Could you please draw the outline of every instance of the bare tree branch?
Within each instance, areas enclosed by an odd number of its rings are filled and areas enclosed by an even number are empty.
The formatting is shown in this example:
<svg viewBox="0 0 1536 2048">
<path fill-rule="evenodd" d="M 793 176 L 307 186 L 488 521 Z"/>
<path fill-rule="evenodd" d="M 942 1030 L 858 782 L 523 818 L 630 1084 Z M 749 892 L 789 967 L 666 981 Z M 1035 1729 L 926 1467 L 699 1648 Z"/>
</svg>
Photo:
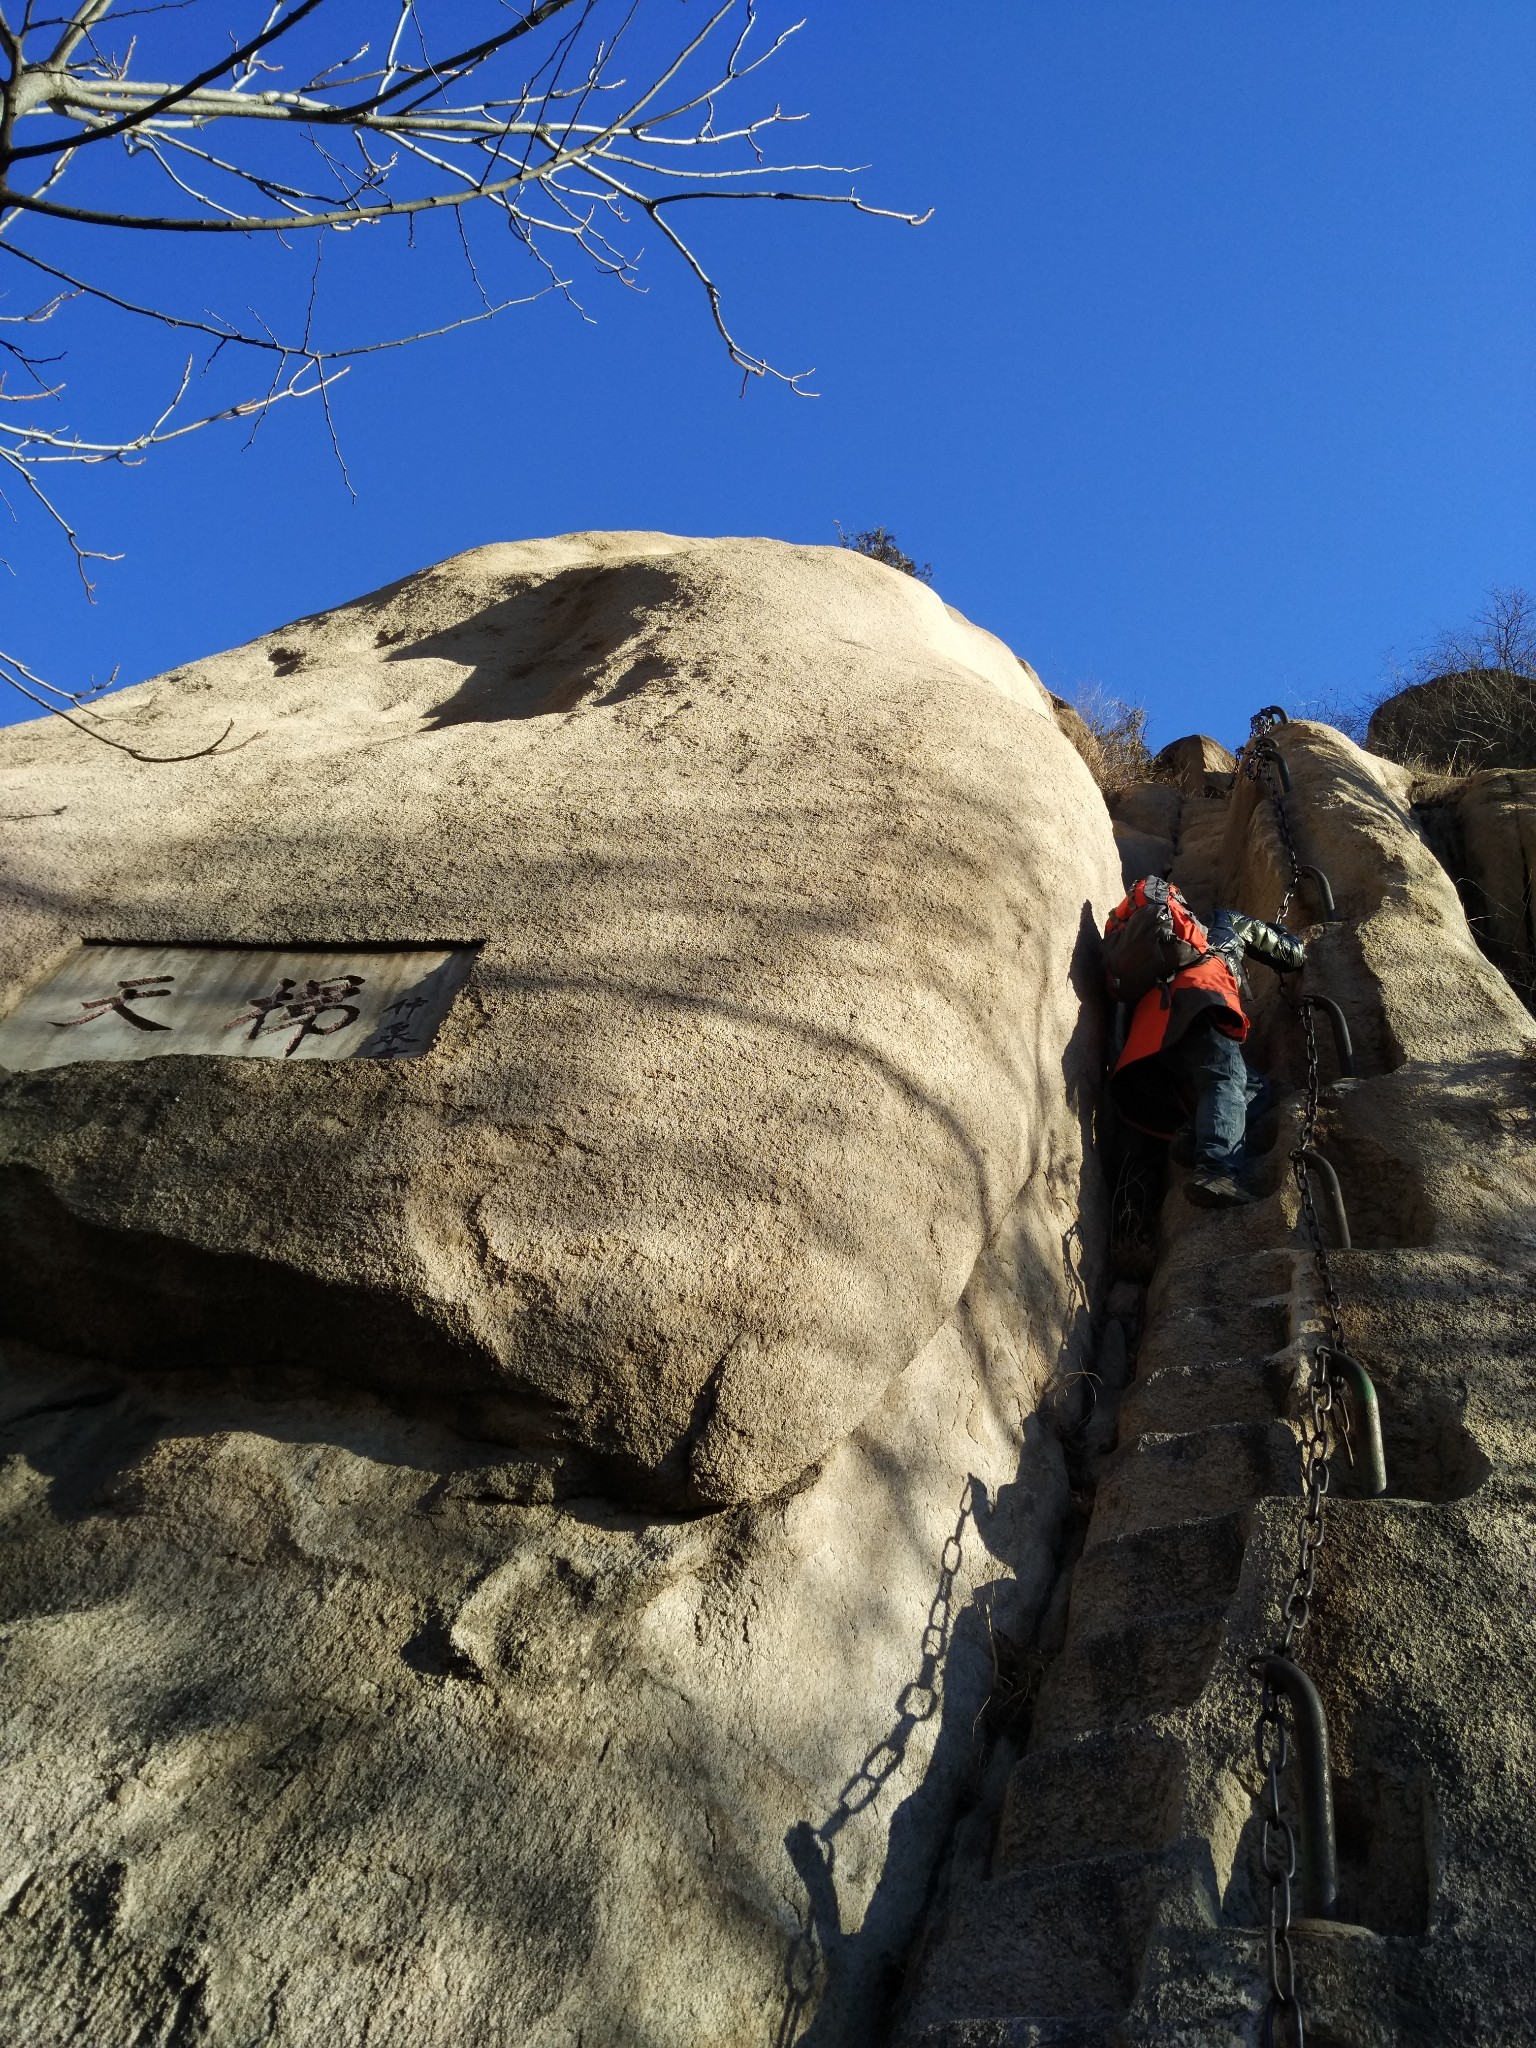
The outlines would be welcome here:
<svg viewBox="0 0 1536 2048">
<path fill-rule="evenodd" d="M 160 89 L 149 104 L 103 126 L 93 126 L 80 139 L 84 142 L 107 140 L 169 112 L 203 87 L 285 35 L 327 0 L 301 0 L 283 20 L 273 23 L 243 47 L 205 70 L 185 85 Z M 18 113 L 25 114 L 47 105 L 51 111 L 67 115 L 74 107 L 71 76 L 67 63 L 61 67 L 48 62 L 32 71 L 25 67 L 13 82 Z M 91 4 L 82 8 L 76 22 L 79 33 L 64 40 L 73 48 L 107 11 L 111 0 L 91 0 Z M 12 150 L 9 162 L 55 153 L 63 144 L 49 142 Z M 568 0 L 555 0 L 555 4 L 568 4 Z M 57 80 L 56 92 L 48 93 Z"/>
<path fill-rule="evenodd" d="M 84 545 L 44 478 L 56 467 L 140 463 L 154 450 L 220 422 L 245 421 L 254 431 L 275 404 L 316 397 L 344 478 L 346 469 L 329 401 L 334 382 L 355 359 L 480 322 L 552 291 L 575 303 L 570 257 L 624 287 L 637 288 L 641 253 L 629 236 L 648 222 L 704 295 L 710 321 L 742 376 L 775 379 L 800 392 L 807 373 L 783 373 L 734 334 L 715 275 L 676 211 L 685 201 L 758 199 L 827 205 L 916 225 L 928 217 L 868 204 L 836 164 L 771 161 L 774 134 L 800 118 L 775 105 L 734 118 L 741 96 L 802 24 L 759 38 L 755 0 L 720 0 L 675 43 L 653 43 L 634 84 L 618 62 L 661 17 L 667 0 L 521 0 L 460 0 L 450 13 L 461 40 L 441 51 L 415 0 L 269 0 L 259 25 L 210 50 L 204 37 L 209 8 L 168 0 L 113 11 L 112 0 L 86 0 L 44 19 L 28 3 L 19 21 L 0 6 L 0 256 L 48 281 L 48 297 L 1 318 L 0 476 L 65 540 L 89 593 L 92 563 L 116 558 Z M 256 387 L 190 408 L 192 360 L 173 377 L 175 396 L 128 434 L 87 436 L 66 419 L 58 354 L 39 354 L 28 336 L 50 323 L 64 331 L 92 316 L 125 318 L 208 344 L 202 371 L 227 385 L 233 363 L 262 364 Z M 334 315 L 320 301 L 318 253 L 326 235 L 403 223 L 409 240 L 436 215 L 451 222 L 470 297 L 467 308 L 412 332 L 362 339 L 327 332 Z M 100 267 L 101 231 L 192 249 L 211 236 L 266 237 L 287 251 L 313 237 L 315 256 L 289 315 L 232 317 L 181 301 L 174 262 L 157 263 L 153 292 L 126 291 Z M 470 221 L 495 217 L 540 273 L 532 291 L 506 291 L 470 238 Z M 30 670 L 0 654 L 0 678 L 28 694 Z M 717 110 L 729 94 L 733 117 L 722 126 Z"/>
<path fill-rule="evenodd" d="M 145 763 L 162 764 L 188 761 L 236 751 L 262 735 L 254 732 L 231 746 L 225 744 L 235 725 L 231 719 L 217 739 L 188 752 L 153 755 L 105 732 L 82 716 L 92 699 L 110 686 L 115 676 L 85 692 L 67 693 L 44 681 L 13 656 L 0 652 L 0 679 L 46 713 L 57 717 L 97 742 Z"/>
</svg>

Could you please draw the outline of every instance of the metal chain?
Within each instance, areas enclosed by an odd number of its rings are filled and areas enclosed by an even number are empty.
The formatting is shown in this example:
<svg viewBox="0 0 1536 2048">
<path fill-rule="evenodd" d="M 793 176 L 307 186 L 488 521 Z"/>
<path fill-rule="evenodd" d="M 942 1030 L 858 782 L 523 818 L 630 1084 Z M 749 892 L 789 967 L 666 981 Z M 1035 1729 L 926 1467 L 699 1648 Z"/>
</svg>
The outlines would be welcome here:
<svg viewBox="0 0 1536 2048">
<path fill-rule="evenodd" d="M 1267 785 L 1283 850 L 1288 882 L 1274 921 L 1282 926 L 1301 885 L 1299 856 L 1292 836 L 1277 766 L 1274 742 L 1270 736 L 1280 721 L 1271 715 L 1279 707 L 1271 707 L 1255 715 L 1249 739 L 1242 750 L 1242 771 L 1248 778 Z"/>
<path fill-rule="evenodd" d="M 988 1497 L 984 1484 L 971 1476 L 961 1489 L 956 1522 L 941 1550 L 939 1575 L 921 1640 L 919 1669 L 897 1695 L 894 1726 L 874 1745 L 843 1784 L 831 1813 L 816 1826 L 802 1820 L 785 1837 L 792 1861 L 808 1889 L 804 1914 L 788 1947 L 783 1966 L 785 1999 L 774 2038 L 774 2048 L 795 2048 L 821 1994 L 838 1919 L 836 1873 L 838 1838 L 845 1827 L 876 1801 L 893 1775 L 902 1767 L 913 1732 L 941 1711 L 943 1674 L 956 1623 L 956 1587 L 964 1561 L 967 1530 L 986 1509 Z"/>
<path fill-rule="evenodd" d="M 1289 1939 L 1292 1910 L 1291 1888 L 1298 1867 L 1295 1833 L 1283 1815 L 1280 1803 L 1280 1780 L 1288 1760 L 1288 1734 L 1273 1687 L 1265 1683 L 1256 1734 L 1256 1752 L 1265 1783 L 1265 1797 L 1262 1812 L 1262 1864 L 1272 1894 L 1268 1942 L 1270 1993 L 1263 2018 L 1262 2048 L 1276 2048 L 1276 2020 L 1291 2012 L 1295 2048 L 1304 2048 L 1305 2027 L 1296 1985 L 1295 1956 Z"/>
<path fill-rule="evenodd" d="M 1308 1152 L 1315 1145 L 1319 1111 L 1320 1071 L 1313 1009 L 1304 1003 L 1301 1010 L 1307 1071 L 1303 1115 L 1290 1160 L 1322 1298 L 1324 1332 L 1311 1351 L 1302 1406 L 1301 1447 L 1302 1505 L 1295 1566 L 1272 1653 L 1293 1659 L 1310 1619 L 1318 1556 L 1325 1537 L 1324 1509 L 1330 1487 L 1333 1430 L 1345 1414 L 1341 1402 L 1336 1416 L 1332 1357 L 1343 1345 L 1340 1308 L 1308 1171 Z M 1282 2041 L 1304 2048 L 1305 2028 L 1291 1940 L 1292 1886 L 1297 1870 L 1297 1836 L 1281 1807 L 1281 1781 L 1290 1752 L 1286 1724 L 1274 1686 L 1264 1679 L 1255 1730 L 1255 1751 L 1263 1778 L 1261 1858 L 1269 1893 L 1268 1963 L 1269 1991 L 1261 2028 L 1264 2048 L 1277 2048 Z M 1290 879 L 1275 922 L 1283 922 L 1301 886 L 1300 864 L 1287 813 L 1271 731 L 1280 719 L 1260 712 L 1243 752 L 1242 772 L 1265 788 L 1271 801 Z"/>
</svg>

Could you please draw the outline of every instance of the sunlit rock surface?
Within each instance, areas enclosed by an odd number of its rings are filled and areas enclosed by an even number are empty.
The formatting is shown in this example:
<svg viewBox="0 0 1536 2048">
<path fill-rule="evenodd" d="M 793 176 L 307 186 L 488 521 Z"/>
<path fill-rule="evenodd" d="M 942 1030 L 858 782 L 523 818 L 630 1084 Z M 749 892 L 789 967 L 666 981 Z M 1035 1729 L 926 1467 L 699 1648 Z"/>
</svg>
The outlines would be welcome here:
<svg viewBox="0 0 1536 2048">
<path fill-rule="evenodd" d="M 940 1325 L 1021 1188 L 1076 1184 L 1083 1063 L 1074 961 L 1107 881 L 1108 836 L 1096 790 L 1020 662 L 919 584 L 843 549 L 602 534 L 487 548 L 113 699 L 114 734 L 161 755 L 213 738 L 232 718 L 234 753 L 149 768 L 46 721 L 0 740 L 12 814 L 2 928 L 10 1000 L 83 937 L 286 945 L 478 943 L 475 968 L 426 1056 L 334 1065 L 202 1059 L 83 1065 L 13 1081 L 0 1100 L 0 1201 L 24 1259 L 9 1313 L 34 1342 L 142 1363 L 193 1362 L 210 1348 L 259 1375 L 465 1400 L 482 1430 L 602 1469 L 602 1490 L 671 1505 L 727 1502 L 771 1492 L 847 1433 Z"/>
<path fill-rule="evenodd" d="M 1081 1366 L 1102 1265 L 1103 1195 L 1089 1150 L 1102 1054 L 1090 933 L 1118 892 L 1109 819 L 1029 671 L 914 581 L 839 549 L 595 534 L 485 549 L 114 699 L 112 732 L 152 755 L 191 751 L 234 722 L 229 752 L 164 766 L 132 761 L 46 722 L 2 739 L 4 1003 L 10 1006 L 89 938 L 138 945 L 474 946 L 469 974 L 426 1053 L 407 1059 L 98 1058 L 0 1079 L 0 1186 L 6 1234 L 0 1578 L 0 2010 L 15 2041 L 642 2047 L 878 2039 L 921 1906 L 974 1781 L 987 1706 L 1049 1601 L 1070 1498 L 1052 1416 Z"/>
</svg>

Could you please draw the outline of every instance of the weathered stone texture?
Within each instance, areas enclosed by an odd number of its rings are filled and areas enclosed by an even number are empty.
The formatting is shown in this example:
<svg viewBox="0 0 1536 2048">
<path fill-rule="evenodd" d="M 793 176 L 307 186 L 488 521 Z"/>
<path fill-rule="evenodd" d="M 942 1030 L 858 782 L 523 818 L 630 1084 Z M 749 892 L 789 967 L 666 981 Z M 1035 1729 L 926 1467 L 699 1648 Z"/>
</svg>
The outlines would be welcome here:
<svg viewBox="0 0 1536 2048">
<path fill-rule="evenodd" d="M 1536 1011 L 1536 769 L 1480 771 L 1463 777 L 1433 776 L 1414 781 L 1414 820 L 1456 884 L 1476 940 L 1527 1005 Z"/>
<path fill-rule="evenodd" d="M 428 1055 L 401 1063 L 175 1060 L 79 1065 L 0 1081 L 6 1267 L 0 1454 L 0 2016 L 13 2041 L 197 2048 L 754 2048 L 798 2035 L 838 2048 L 874 2043 L 975 1762 L 999 1648 L 1027 1642 L 1050 1598 L 1070 1494 L 1046 1396 L 1080 1370 L 1102 1259 L 1103 1196 L 1089 1151 L 1101 1044 L 1084 937 L 1116 894 L 1111 833 L 1093 785 L 1021 663 L 910 580 L 841 550 L 603 535 L 488 549 L 126 695 L 124 727 L 145 751 L 175 752 L 235 719 L 241 752 L 167 767 L 127 763 L 48 725 L 0 740 L 10 827 L 4 968 L 14 995 L 80 938 L 339 942 L 481 941 L 477 965 Z"/>
<path fill-rule="evenodd" d="M 1136 881 L 1150 875 L 1167 876 L 1174 863 L 1181 816 L 1180 791 L 1172 782 L 1139 784 L 1107 798 L 1124 886 L 1129 889 Z"/>
<path fill-rule="evenodd" d="M 1152 762 L 1152 772 L 1164 782 L 1173 785 L 1188 796 L 1198 798 L 1226 793 L 1237 764 L 1231 752 L 1208 736 L 1195 735 L 1174 741 L 1160 751 Z"/>
<path fill-rule="evenodd" d="M 1162 1208 L 1135 1365 L 1071 1587 L 1061 1652 L 1045 1675 L 1026 1753 L 1011 1777 L 991 1860 L 973 1863 L 936 1917 L 897 2038 L 907 2048 L 1252 2048 L 1262 2039 L 1268 1899 L 1260 1868 L 1251 1659 L 1276 1638 L 1297 1554 L 1303 1366 L 1325 1324 L 1288 1158 L 1306 1068 L 1295 998 L 1304 989 L 1339 1001 L 1353 1033 L 1359 1075 L 1343 1080 L 1322 1019 L 1320 1145 L 1341 1180 L 1355 1248 L 1329 1254 L 1347 1344 L 1373 1374 L 1381 1403 L 1389 1492 L 1372 1500 L 1341 1454 L 1300 1661 L 1319 1686 L 1331 1729 L 1339 1854 L 1339 1923 L 1301 1922 L 1293 1936 L 1308 2040 L 1359 2048 L 1436 2048 L 1449 2039 L 1520 2048 L 1536 2033 L 1536 1981 L 1527 1934 L 1536 1870 L 1529 1816 L 1536 1809 L 1535 1412 L 1530 1379 L 1536 1351 L 1536 1023 L 1475 941 L 1450 877 L 1414 827 L 1414 777 L 1322 726 L 1296 722 L 1277 735 L 1294 783 L 1287 811 L 1300 857 L 1330 875 L 1340 920 L 1314 929 L 1302 989 L 1256 967 L 1253 1061 L 1282 1087 L 1279 1143 L 1253 1167 L 1259 1201 L 1229 1213 L 1192 1208 L 1174 1176 Z M 1292 880 L 1269 796 L 1241 777 L 1225 804 L 1185 797 L 1173 876 L 1199 910 L 1229 904 L 1273 918 Z"/>
<path fill-rule="evenodd" d="M 11 817 L 0 937 L 11 998 L 82 937 L 263 943 L 483 941 L 470 981 L 426 1058 L 291 1071 L 213 1060 L 76 1067 L 0 1085 L 0 1213 L 21 1254 L 6 1314 L 33 1342 L 142 1363 L 220 1355 L 268 1376 L 464 1399 L 479 1429 L 601 1464 L 603 1490 L 662 1503 L 722 1504 L 772 1491 L 842 1437 L 941 1324 L 1021 1187 L 1066 1187 L 1079 1165 L 1079 999 L 1072 968 L 1107 876 L 1108 836 L 1096 790 L 1022 663 L 918 583 L 842 549 L 603 534 L 486 548 L 113 699 L 114 732 L 162 755 L 211 739 L 232 718 L 238 752 L 148 767 L 45 721 L 0 739 Z"/>
<path fill-rule="evenodd" d="M 1025 1638 L 1050 1589 L 1067 1496 L 1059 1446 L 1036 1418 L 1050 1330 L 1030 1327 L 1005 1265 L 992 1264 L 942 1331 L 807 1482 L 773 1500 L 691 1519 L 638 1519 L 599 1499 L 526 1507 L 493 1448 L 361 1402 L 344 1407 L 120 1382 L 12 1347 L 6 1356 L 0 1658 L 8 1706 L 0 1741 L 0 2003 L 7 2038 L 44 2048 L 141 2040 L 289 2048 L 749 2044 L 771 2041 L 800 1981 L 823 2041 L 873 2040 L 955 1810 L 968 1794 L 995 1636 Z"/>
</svg>

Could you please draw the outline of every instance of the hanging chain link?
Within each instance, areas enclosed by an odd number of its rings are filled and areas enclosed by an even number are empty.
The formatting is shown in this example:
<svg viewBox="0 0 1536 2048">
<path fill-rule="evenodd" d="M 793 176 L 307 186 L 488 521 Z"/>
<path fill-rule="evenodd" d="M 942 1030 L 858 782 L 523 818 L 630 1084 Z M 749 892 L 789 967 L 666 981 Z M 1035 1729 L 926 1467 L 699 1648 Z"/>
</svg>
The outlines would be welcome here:
<svg viewBox="0 0 1536 2048">
<path fill-rule="evenodd" d="M 1316 1143 L 1321 1083 L 1313 1007 L 1305 1001 L 1301 1007 L 1306 1063 L 1304 1106 L 1297 1141 L 1290 1158 L 1321 1296 L 1324 1330 L 1308 1361 L 1302 1404 L 1301 1429 L 1302 1514 L 1298 1525 L 1296 1562 L 1272 1653 L 1293 1660 L 1310 1618 L 1319 1554 L 1325 1538 L 1324 1507 L 1330 1488 L 1333 1435 L 1336 1422 L 1347 1422 L 1341 1401 L 1336 1417 L 1333 1354 L 1343 1348 L 1340 1308 L 1308 1171 L 1308 1153 Z M 1298 1863 L 1296 1831 L 1281 1809 L 1281 1783 L 1290 1752 L 1287 1725 L 1274 1685 L 1264 1678 L 1255 1730 L 1255 1751 L 1263 1779 L 1261 1860 L 1269 1891 L 1268 1963 L 1269 1991 L 1261 2028 L 1264 2048 L 1304 2048 L 1305 2028 L 1291 1940 L 1292 1890 Z M 1301 887 L 1300 862 L 1288 819 L 1279 757 L 1271 733 L 1285 718 L 1276 706 L 1256 714 L 1242 758 L 1242 773 L 1260 784 L 1271 800 L 1289 878 L 1276 921 L 1282 924 Z"/>
<path fill-rule="evenodd" d="M 1305 2026 L 1296 1983 L 1295 1959 L 1290 1939 L 1292 1884 L 1297 1872 L 1297 1845 L 1294 1831 L 1283 1815 L 1280 1802 L 1281 1777 L 1288 1760 L 1288 1733 L 1273 1686 L 1265 1682 L 1256 1733 L 1256 1751 L 1265 1786 L 1262 1809 L 1262 1865 L 1270 1890 L 1271 1907 L 1268 1932 L 1268 1962 L 1270 1991 L 1263 2017 L 1262 2048 L 1277 2048 L 1276 2024 L 1290 2014 L 1293 2048 L 1304 2048 Z"/>
<path fill-rule="evenodd" d="M 1275 920 L 1276 924 L 1283 925 L 1299 890 L 1301 881 L 1299 857 L 1292 837 L 1280 779 L 1277 750 L 1272 734 L 1287 719 L 1278 706 L 1270 706 L 1255 714 L 1251 722 L 1249 738 L 1241 752 L 1242 773 L 1250 779 L 1267 785 L 1283 850 L 1287 883 Z"/>
</svg>

